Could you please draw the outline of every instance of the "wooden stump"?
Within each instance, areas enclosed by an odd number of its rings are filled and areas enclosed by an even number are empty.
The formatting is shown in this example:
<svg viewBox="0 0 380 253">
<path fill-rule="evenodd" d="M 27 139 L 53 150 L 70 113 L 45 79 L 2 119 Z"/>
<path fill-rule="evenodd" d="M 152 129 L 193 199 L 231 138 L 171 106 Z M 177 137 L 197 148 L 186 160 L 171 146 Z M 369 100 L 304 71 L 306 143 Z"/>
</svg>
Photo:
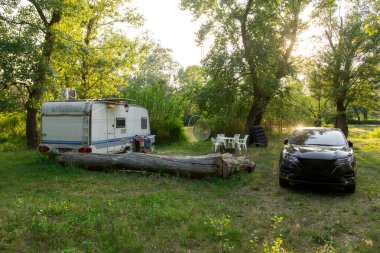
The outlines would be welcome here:
<svg viewBox="0 0 380 253">
<path fill-rule="evenodd" d="M 153 155 L 130 152 L 132 153 L 120 154 L 94 154 L 66 153 L 61 155 L 58 159 L 61 164 L 66 165 L 72 164 L 83 168 L 92 169 L 103 169 L 109 167 L 121 169 L 141 171 L 162 172 L 190 177 L 214 177 L 229 178 L 234 172 L 243 171 L 252 172 L 256 165 L 251 161 L 248 156 L 240 157 L 236 158 L 230 154 L 216 154 L 205 156 L 169 156 Z"/>
</svg>

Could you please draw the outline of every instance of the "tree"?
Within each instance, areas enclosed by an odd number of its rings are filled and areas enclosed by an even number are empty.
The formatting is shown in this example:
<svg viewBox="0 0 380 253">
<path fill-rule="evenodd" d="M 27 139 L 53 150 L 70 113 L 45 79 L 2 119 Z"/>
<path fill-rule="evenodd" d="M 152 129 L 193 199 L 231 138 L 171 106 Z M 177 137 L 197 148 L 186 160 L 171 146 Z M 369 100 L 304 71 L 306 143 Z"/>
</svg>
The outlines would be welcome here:
<svg viewBox="0 0 380 253">
<path fill-rule="evenodd" d="M 131 83 L 123 92 L 124 97 L 131 99 L 136 103 L 145 107 L 148 109 L 150 117 L 150 122 L 151 132 L 157 136 L 156 143 L 171 142 L 178 142 L 185 139 L 183 128 L 182 117 L 184 109 L 184 104 L 177 94 L 174 88 L 170 86 L 164 81 L 158 79 L 143 86 L 138 85 L 141 83 Z"/>
<path fill-rule="evenodd" d="M 184 123 L 186 124 L 193 114 L 198 114 L 196 105 L 198 95 L 200 90 L 206 83 L 206 81 L 203 69 L 197 65 L 193 65 L 186 68 L 181 68 L 178 73 L 178 80 L 180 92 L 181 95 L 186 104 L 184 119 Z"/>
<path fill-rule="evenodd" d="M 143 21 L 143 17 L 132 8 L 127 8 L 125 4 L 131 1 L 126 0 L 99 0 L 97 1 L 87 0 L 82 2 L 82 14 L 69 17 L 60 25 L 65 29 L 71 28 L 71 42 L 65 38 L 61 38 L 64 46 L 54 56 L 54 68 L 56 72 L 56 82 L 62 87 L 69 87 L 77 89 L 78 98 L 96 98 L 106 96 L 117 95 L 121 86 L 126 85 L 125 76 L 130 75 L 136 71 L 134 66 L 138 65 L 144 56 L 144 50 L 137 39 L 133 40 L 129 39 L 123 32 L 115 29 L 115 25 L 126 27 L 137 27 L 141 25 Z"/>
<path fill-rule="evenodd" d="M 329 92 L 329 97 L 335 102 L 336 110 L 335 127 L 340 128 L 346 136 L 348 135 L 347 114 L 347 107 L 355 101 L 365 100 L 365 98 L 376 96 L 379 82 L 378 76 L 379 58 L 375 52 L 379 49 L 379 45 L 365 33 L 363 19 L 366 12 L 359 3 L 348 10 L 347 14 L 344 18 L 336 15 L 336 11 L 337 5 L 332 1 L 328 1 L 326 5 L 325 1 L 317 10 L 321 23 L 325 29 L 324 35 L 329 45 L 320 52 L 318 60 L 320 69 L 323 73 L 324 81 Z"/>
<path fill-rule="evenodd" d="M 273 97 L 268 106 L 266 116 L 264 122 L 267 128 L 271 129 L 276 126 L 280 131 L 283 126 L 294 126 L 300 124 L 307 124 L 305 125 L 313 124 L 316 126 L 321 126 L 325 116 L 329 115 L 328 109 L 328 100 L 323 97 L 323 92 L 315 83 L 304 76 L 300 76 L 303 78 L 290 77 L 283 80 L 281 87 Z"/>
<path fill-rule="evenodd" d="M 245 125 L 245 132 L 248 132 L 252 124 L 260 124 L 262 120 L 269 102 L 279 88 L 281 79 L 289 74 L 291 70 L 289 60 L 299 31 L 303 26 L 299 17 L 300 13 L 308 1 L 297 0 L 279 1 L 249 0 L 245 2 L 240 1 L 188 0 L 182 0 L 181 4 L 182 8 L 190 10 L 195 18 L 205 20 L 198 34 L 198 41 L 203 43 L 209 34 L 213 35 L 214 42 L 210 51 L 204 60 L 205 70 L 212 80 L 213 84 L 219 84 L 222 89 L 226 84 L 237 86 L 239 90 L 248 90 L 245 95 L 250 95 L 242 101 L 249 104 Z M 229 92 L 228 96 L 233 95 Z"/>
<path fill-rule="evenodd" d="M 41 100 L 44 95 L 48 85 L 48 76 L 50 70 L 51 57 L 56 44 L 56 25 L 61 21 L 63 14 L 63 10 L 69 6 L 66 0 L 31 0 L 25 1 L 15 0 L 5 1 L 1 1 L 0 6 L 0 84 L 4 89 L 12 88 L 17 91 L 23 102 L 24 107 L 27 111 L 26 124 L 27 148 L 36 148 L 38 144 L 37 114 Z"/>
<path fill-rule="evenodd" d="M 364 21 L 364 25 L 365 31 L 368 35 L 373 36 L 378 38 L 376 39 L 380 39 L 380 2 L 376 0 L 368 0 L 360 2 L 359 0 L 351 0 L 354 2 L 359 3 L 363 5 L 367 13 L 366 17 Z"/>
<path fill-rule="evenodd" d="M 303 101 L 303 106 L 310 112 L 314 119 L 314 126 L 319 127 L 321 126 L 323 121 L 323 117 L 328 114 L 328 108 L 331 103 L 331 99 L 329 97 L 329 92 L 327 88 L 326 90 L 326 85 L 324 77 L 324 73 L 318 68 L 318 63 L 312 59 L 309 59 L 305 61 L 304 60 L 302 66 L 304 70 L 307 91 L 305 95 L 307 97 L 307 101 Z"/>
<path fill-rule="evenodd" d="M 145 53 L 144 57 L 140 63 L 138 67 L 137 73 L 131 79 L 130 77 L 128 81 L 133 84 L 142 87 L 155 82 L 159 82 L 164 83 L 167 85 L 176 85 L 177 79 L 177 75 L 180 68 L 179 63 L 174 60 L 171 54 L 173 50 L 166 48 L 162 47 L 159 43 L 151 39 L 149 35 L 145 35 L 141 40 L 142 47 L 145 49 Z"/>
<path fill-rule="evenodd" d="M 149 36 L 145 36 L 140 41 L 146 50 L 146 54 L 143 60 L 139 66 L 137 74 L 131 77 L 125 77 L 129 85 L 123 89 L 123 96 L 134 101 L 136 103 L 146 107 L 150 114 L 151 132 L 157 135 L 157 143 L 170 142 L 177 142 L 186 138 L 183 130 L 182 117 L 184 109 L 184 102 L 178 93 L 177 76 L 179 65 L 171 56 L 171 50 L 163 47 L 158 43 L 152 40 Z"/>
</svg>

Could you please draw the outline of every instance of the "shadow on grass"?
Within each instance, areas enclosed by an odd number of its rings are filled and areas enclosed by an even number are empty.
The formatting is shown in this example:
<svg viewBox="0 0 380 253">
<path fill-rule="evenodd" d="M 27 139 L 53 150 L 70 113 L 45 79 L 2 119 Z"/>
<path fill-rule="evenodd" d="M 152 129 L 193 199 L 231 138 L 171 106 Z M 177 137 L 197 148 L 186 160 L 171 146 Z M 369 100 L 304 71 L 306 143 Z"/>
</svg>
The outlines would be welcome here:
<svg viewBox="0 0 380 253">
<path fill-rule="evenodd" d="M 345 197 L 352 196 L 352 193 L 345 193 L 343 187 L 336 186 L 320 185 L 297 184 L 292 184 L 288 187 L 282 189 L 292 193 L 302 195 L 315 195 L 318 197 L 334 198 L 339 197 Z"/>
</svg>

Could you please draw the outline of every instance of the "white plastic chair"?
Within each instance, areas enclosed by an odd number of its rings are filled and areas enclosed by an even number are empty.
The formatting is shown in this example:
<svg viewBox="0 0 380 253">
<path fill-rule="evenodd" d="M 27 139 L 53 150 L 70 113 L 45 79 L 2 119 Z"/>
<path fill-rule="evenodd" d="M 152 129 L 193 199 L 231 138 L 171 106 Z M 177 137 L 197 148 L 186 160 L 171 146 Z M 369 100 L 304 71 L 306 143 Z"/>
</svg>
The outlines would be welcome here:
<svg viewBox="0 0 380 253">
<path fill-rule="evenodd" d="M 228 144 L 231 144 L 231 147 L 234 148 L 235 148 L 236 145 L 239 140 L 240 136 L 240 134 L 235 134 L 233 139 L 231 141 L 230 139 Z"/>
<path fill-rule="evenodd" d="M 212 144 L 212 149 L 214 153 L 218 151 L 217 150 L 221 147 L 219 146 L 223 143 L 217 141 L 215 138 L 211 138 Z"/>
<path fill-rule="evenodd" d="M 249 135 L 245 135 L 244 138 L 245 139 L 239 139 L 237 143 L 236 144 L 239 151 L 241 151 L 241 150 L 243 147 L 246 153 L 247 151 L 247 142 Z"/>
<path fill-rule="evenodd" d="M 218 139 L 218 138 L 223 137 L 224 138 L 225 136 L 225 134 L 217 134 L 217 139 L 216 137 L 217 141 L 219 142 L 222 142 L 223 143 L 225 147 L 227 147 L 226 142 L 226 140 L 225 139 Z"/>
</svg>

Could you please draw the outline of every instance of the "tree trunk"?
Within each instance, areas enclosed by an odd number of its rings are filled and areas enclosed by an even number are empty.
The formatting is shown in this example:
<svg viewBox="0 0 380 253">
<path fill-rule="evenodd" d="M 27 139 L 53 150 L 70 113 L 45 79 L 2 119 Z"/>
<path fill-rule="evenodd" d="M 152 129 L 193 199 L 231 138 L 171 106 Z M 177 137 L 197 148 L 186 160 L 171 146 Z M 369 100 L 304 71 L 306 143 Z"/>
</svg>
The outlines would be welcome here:
<svg viewBox="0 0 380 253">
<path fill-rule="evenodd" d="M 80 88 L 78 93 L 78 97 L 82 99 L 86 99 L 90 97 L 89 93 L 90 93 L 91 88 L 89 74 L 90 66 L 88 58 L 90 56 L 86 53 L 84 53 L 82 57 L 82 65 L 80 71 L 81 72 L 80 79 Z M 91 51 L 90 45 L 92 41 L 94 29 L 94 25 L 96 24 L 97 20 L 97 18 L 93 17 L 85 24 L 85 35 L 83 41 L 86 47 L 86 50 Z M 94 6 L 90 6 L 91 10 Z"/>
<path fill-rule="evenodd" d="M 314 122 L 314 126 L 317 127 L 321 127 L 322 125 L 322 121 L 320 116 L 317 116 L 317 118 L 315 118 Z"/>
<path fill-rule="evenodd" d="M 68 165 L 72 164 L 89 169 L 101 169 L 109 167 L 114 168 L 140 171 L 161 172 L 173 174 L 190 177 L 214 177 L 229 178 L 234 172 L 243 171 L 253 172 L 255 165 L 247 156 L 236 158 L 230 154 L 218 154 L 206 156 L 169 156 L 149 155 L 141 153 L 130 153 L 117 155 L 99 154 L 65 153 L 58 158 L 59 162 L 64 165 Z"/>
<path fill-rule="evenodd" d="M 357 119 L 359 122 L 359 124 L 361 120 L 360 116 L 360 112 L 356 106 L 353 106 L 353 109 L 357 117 Z"/>
<path fill-rule="evenodd" d="M 38 148 L 38 136 L 37 117 L 37 111 L 35 108 L 31 107 L 27 107 L 26 110 L 27 110 L 26 127 L 27 147 L 29 149 L 35 149 L 37 146 Z"/>
<path fill-rule="evenodd" d="M 348 128 L 346 111 L 346 107 L 344 106 L 344 102 L 340 100 L 339 99 L 336 103 L 337 114 L 336 117 L 335 124 L 335 128 L 340 128 L 346 137 L 348 136 Z"/>
<path fill-rule="evenodd" d="M 318 110 L 316 114 L 316 116 L 314 112 L 313 114 L 315 115 L 315 119 L 314 124 L 315 127 L 321 127 L 322 125 L 321 109 L 321 96 L 318 96 Z"/>
<path fill-rule="evenodd" d="M 52 30 L 53 25 L 59 22 L 61 18 L 60 12 L 53 12 L 50 22 L 46 23 L 45 24 L 46 31 L 42 53 L 42 59 L 39 61 L 35 83 L 29 88 L 29 97 L 25 107 L 27 111 L 26 131 L 27 143 L 27 149 L 35 149 L 38 145 L 38 136 L 37 115 L 42 96 L 43 96 L 43 89 L 46 85 L 47 73 L 47 69 L 50 63 L 50 59 L 54 49 L 55 36 Z M 40 16 L 44 13 L 39 9 Z M 45 19 L 47 17 L 41 16 Z M 36 5 L 38 9 L 38 5 L 34 4 Z"/>
<path fill-rule="evenodd" d="M 253 125 L 261 125 L 262 120 L 264 116 L 264 112 L 263 111 L 259 111 L 256 115 L 256 116 L 253 122 Z"/>
<path fill-rule="evenodd" d="M 254 125 L 261 125 L 263 118 L 269 103 L 270 99 L 270 97 L 268 96 L 261 102 L 260 107 L 260 108 L 253 122 Z"/>
<path fill-rule="evenodd" d="M 250 111 L 246 120 L 245 127 L 245 133 L 249 135 L 250 128 L 254 125 L 261 125 L 261 123 L 268 105 L 270 100 L 270 97 L 268 96 L 264 98 L 260 96 L 255 96 L 255 100 L 252 104 L 250 110 Z"/>
<path fill-rule="evenodd" d="M 368 120 L 368 110 L 364 108 L 362 108 L 361 111 L 363 115 L 364 120 Z"/>
<path fill-rule="evenodd" d="M 245 127 L 245 133 L 248 134 L 250 133 L 250 128 L 252 127 L 253 123 L 254 120 L 256 115 L 255 115 L 257 111 L 257 105 L 254 103 L 252 103 L 249 113 L 246 120 Z"/>
</svg>

